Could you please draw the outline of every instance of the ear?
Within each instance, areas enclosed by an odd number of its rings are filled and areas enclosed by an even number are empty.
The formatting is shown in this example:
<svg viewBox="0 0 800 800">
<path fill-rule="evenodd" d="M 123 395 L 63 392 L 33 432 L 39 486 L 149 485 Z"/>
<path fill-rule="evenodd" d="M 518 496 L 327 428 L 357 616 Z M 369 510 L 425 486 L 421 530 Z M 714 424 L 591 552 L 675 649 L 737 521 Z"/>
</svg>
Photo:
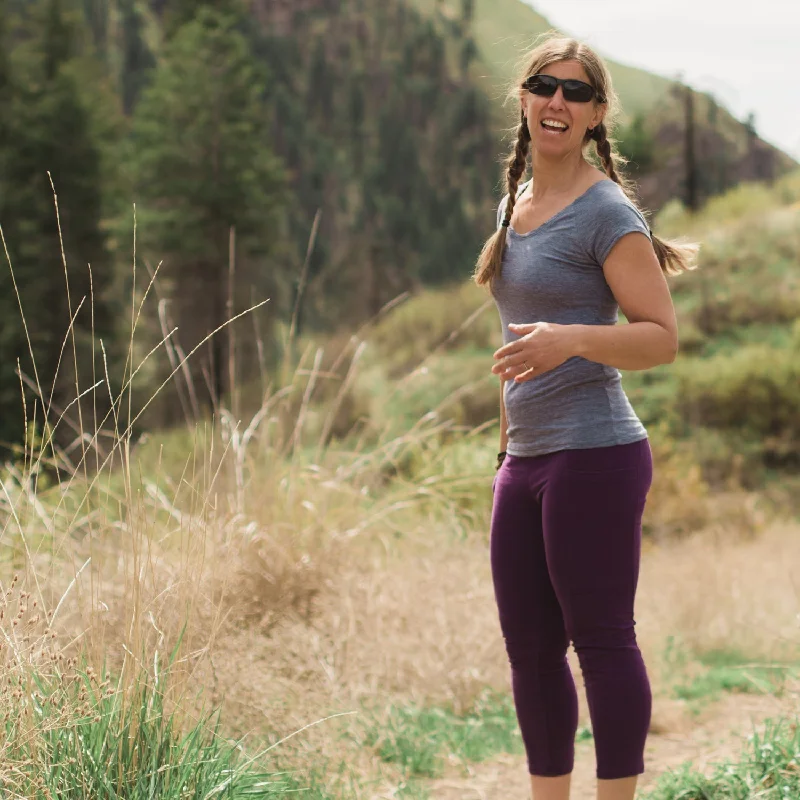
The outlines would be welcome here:
<svg viewBox="0 0 800 800">
<path fill-rule="evenodd" d="M 606 115 L 607 109 L 607 104 L 597 104 L 595 110 L 590 127 L 594 128 L 598 126 L 604 119 Z"/>
</svg>

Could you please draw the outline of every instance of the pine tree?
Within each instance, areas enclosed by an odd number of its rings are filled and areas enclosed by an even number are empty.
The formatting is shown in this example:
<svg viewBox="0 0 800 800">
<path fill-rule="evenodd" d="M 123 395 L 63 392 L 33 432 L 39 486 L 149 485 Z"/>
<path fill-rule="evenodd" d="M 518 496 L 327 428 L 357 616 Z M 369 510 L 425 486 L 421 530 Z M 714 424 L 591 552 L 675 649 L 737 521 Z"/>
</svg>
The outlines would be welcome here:
<svg viewBox="0 0 800 800">
<path fill-rule="evenodd" d="M 123 111 L 127 115 L 131 114 L 142 90 L 147 83 L 152 69 L 155 65 L 155 60 L 144 40 L 141 12 L 135 0 L 118 0 L 122 41 L 120 85 Z"/>
<path fill-rule="evenodd" d="M 83 0 L 84 12 L 84 16 L 91 32 L 92 39 L 96 53 L 103 59 L 106 57 L 107 45 L 109 14 L 109 4 L 110 0 Z"/>
<path fill-rule="evenodd" d="M 178 30 L 166 48 L 163 61 L 151 85 L 144 93 L 134 115 L 133 134 L 136 195 L 142 243 L 155 262 L 165 259 L 165 276 L 171 282 L 172 313 L 178 325 L 180 342 L 187 351 L 226 320 L 229 232 L 235 228 L 237 246 L 237 281 L 250 299 L 250 288 L 254 283 L 260 297 L 268 296 L 277 288 L 281 278 L 266 271 L 263 260 L 277 235 L 276 207 L 281 181 L 281 168 L 267 146 L 267 120 L 262 100 L 264 84 L 243 36 L 235 30 L 237 19 L 203 7 L 196 18 Z M 217 334 L 192 368 L 196 383 L 203 386 L 203 371 L 209 377 L 212 400 L 221 400 L 227 390 L 224 335 Z"/>
<path fill-rule="evenodd" d="M 73 48 L 73 33 L 65 17 L 64 11 L 61 0 L 47 0 L 44 24 L 44 39 L 43 43 L 44 57 L 44 77 L 46 82 L 52 82 L 56 77 L 60 69 L 71 57 Z"/>
<path fill-rule="evenodd" d="M 242 0 L 160 0 L 159 7 L 165 36 L 170 39 L 184 26 L 202 14 L 205 9 L 242 21 L 248 5 Z"/>
<path fill-rule="evenodd" d="M 102 201 L 100 158 L 69 62 L 74 46 L 74 34 L 60 0 L 43 0 L 33 8 L 34 36 L 24 56 L 15 60 L 11 84 L 9 127 L 0 191 L 0 214 L 26 319 L 44 402 L 49 400 L 52 386 L 54 402 L 62 407 L 76 394 L 72 344 L 74 338 L 81 388 L 85 388 L 91 374 L 91 325 L 97 336 L 110 336 L 114 317 L 105 292 L 109 277 L 105 241 L 100 224 Z M 25 374 L 35 376 L 8 267 L 0 273 L 0 302 L 5 323 L 0 334 L 0 438 L 12 442 L 23 432 L 19 380 L 15 374 L 17 357 Z M 84 300 L 60 364 L 56 367 L 71 320 Z M 61 226 L 60 237 L 50 177 L 57 192 Z M 94 302 L 90 296 L 89 263 L 92 269 Z M 67 277 L 61 257 L 62 240 L 67 266 Z"/>
</svg>

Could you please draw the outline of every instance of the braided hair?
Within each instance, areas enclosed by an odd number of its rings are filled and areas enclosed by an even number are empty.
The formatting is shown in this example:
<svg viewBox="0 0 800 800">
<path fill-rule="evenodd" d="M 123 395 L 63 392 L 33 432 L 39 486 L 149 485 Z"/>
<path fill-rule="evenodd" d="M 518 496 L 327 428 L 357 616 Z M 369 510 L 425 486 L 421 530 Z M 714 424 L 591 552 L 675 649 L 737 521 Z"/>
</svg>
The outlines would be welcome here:
<svg viewBox="0 0 800 800">
<path fill-rule="evenodd" d="M 516 202 L 517 193 L 520 181 L 526 170 L 531 138 L 525 117 L 523 112 L 518 126 L 513 147 L 505 162 L 504 182 L 508 200 L 503 221 L 498 229 L 485 243 L 478 260 L 478 273 L 475 280 L 479 284 L 490 282 L 494 274 L 499 274 L 499 268 L 506 245 L 507 232 Z M 480 280 L 481 275 L 486 275 L 485 280 Z"/>
</svg>

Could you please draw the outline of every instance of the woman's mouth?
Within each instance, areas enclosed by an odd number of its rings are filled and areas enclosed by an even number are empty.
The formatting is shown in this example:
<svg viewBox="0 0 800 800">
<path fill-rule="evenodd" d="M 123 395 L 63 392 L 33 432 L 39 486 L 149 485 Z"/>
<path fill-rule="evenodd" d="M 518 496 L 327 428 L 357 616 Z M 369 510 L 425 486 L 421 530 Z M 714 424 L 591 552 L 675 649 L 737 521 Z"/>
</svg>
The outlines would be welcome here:
<svg viewBox="0 0 800 800">
<path fill-rule="evenodd" d="M 543 129 L 547 132 L 554 135 L 558 135 L 566 133 L 569 128 L 567 124 L 561 121 L 550 118 L 546 118 L 539 123 Z"/>
</svg>

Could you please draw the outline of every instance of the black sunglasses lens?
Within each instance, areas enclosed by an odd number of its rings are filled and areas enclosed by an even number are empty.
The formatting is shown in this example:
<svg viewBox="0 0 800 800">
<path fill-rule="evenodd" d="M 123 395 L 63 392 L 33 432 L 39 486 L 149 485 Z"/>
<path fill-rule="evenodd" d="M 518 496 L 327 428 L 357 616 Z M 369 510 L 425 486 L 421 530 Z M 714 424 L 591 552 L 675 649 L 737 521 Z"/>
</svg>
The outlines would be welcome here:
<svg viewBox="0 0 800 800">
<path fill-rule="evenodd" d="M 534 75 L 526 80 L 525 85 L 528 90 L 534 94 L 541 96 L 550 97 L 554 95 L 559 84 L 562 83 L 564 99 L 570 102 L 589 102 L 593 97 L 595 93 L 592 86 L 580 80 L 570 80 L 560 81 L 553 76 L 545 75 Z"/>
<path fill-rule="evenodd" d="M 528 79 L 527 84 L 527 88 L 534 94 L 542 96 L 551 96 L 555 94 L 558 84 L 557 80 L 549 76 L 541 75 L 536 75 Z"/>
<path fill-rule="evenodd" d="M 566 100 L 573 102 L 587 102 L 591 100 L 594 94 L 594 89 L 589 84 L 576 80 L 569 80 L 564 83 L 564 96 Z"/>
</svg>

